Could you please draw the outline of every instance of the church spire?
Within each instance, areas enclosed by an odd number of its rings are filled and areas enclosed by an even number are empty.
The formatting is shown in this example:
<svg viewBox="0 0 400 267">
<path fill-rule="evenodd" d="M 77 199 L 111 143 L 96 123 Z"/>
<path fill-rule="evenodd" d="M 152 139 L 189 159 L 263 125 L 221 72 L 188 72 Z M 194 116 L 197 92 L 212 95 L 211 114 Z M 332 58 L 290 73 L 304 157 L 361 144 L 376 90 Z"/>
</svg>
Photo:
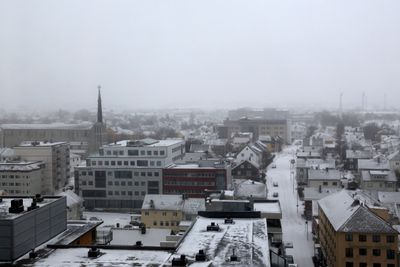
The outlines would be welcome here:
<svg viewBox="0 0 400 267">
<path fill-rule="evenodd" d="M 101 87 L 99 84 L 98 89 L 98 105 L 97 118 L 97 122 L 99 123 L 103 123 L 102 108 L 101 93 L 100 91 Z"/>
</svg>

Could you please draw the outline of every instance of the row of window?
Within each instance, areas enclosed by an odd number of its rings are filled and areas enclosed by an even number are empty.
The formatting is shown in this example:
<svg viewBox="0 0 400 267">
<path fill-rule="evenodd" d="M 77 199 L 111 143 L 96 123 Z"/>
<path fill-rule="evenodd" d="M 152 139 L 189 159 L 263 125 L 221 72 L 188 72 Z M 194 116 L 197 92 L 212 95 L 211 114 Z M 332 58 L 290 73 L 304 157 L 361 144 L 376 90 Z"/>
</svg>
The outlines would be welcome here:
<svg viewBox="0 0 400 267">
<path fill-rule="evenodd" d="M 103 160 L 105 161 L 99 160 L 87 160 L 88 166 L 136 166 L 141 167 L 154 166 L 161 167 L 162 165 L 162 161 L 158 161 L 140 160 L 131 160 L 129 161 L 125 160 L 126 161 L 120 160 Z"/>
<path fill-rule="evenodd" d="M 165 155 L 165 151 L 163 150 L 145 150 L 129 149 L 131 150 L 127 150 L 127 155 L 130 156 L 163 156 Z M 106 150 L 106 155 L 122 156 L 126 155 L 124 150 Z M 100 155 L 104 155 L 104 152 L 100 151 Z"/>
<path fill-rule="evenodd" d="M 387 259 L 395 259 L 395 255 L 396 255 L 394 250 L 387 249 L 386 251 L 386 255 Z M 354 255 L 353 250 L 353 248 L 345 248 L 345 253 L 346 257 L 350 257 L 351 259 Z M 360 248 L 359 251 L 359 256 L 367 256 L 368 252 L 369 251 L 365 248 Z M 381 255 L 381 249 L 372 249 L 372 255 L 378 257 L 382 256 Z"/>
<path fill-rule="evenodd" d="M 111 196 L 115 195 L 116 196 L 127 196 L 125 195 L 131 196 L 135 195 L 136 196 L 140 196 L 138 195 L 145 196 L 147 192 L 143 191 L 138 192 L 140 191 L 108 191 L 108 195 Z"/>
<path fill-rule="evenodd" d="M 391 235 L 387 235 L 386 238 L 386 242 L 389 243 L 394 243 L 395 241 L 395 236 Z M 372 241 L 376 243 L 381 242 L 381 236 L 379 235 L 372 235 Z M 367 242 L 367 235 L 359 234 L 358 237 L 359 242 Z M 353 241 L 353 234 L 350 233 L 345 235 L 345 240 L 348 241 Z"/>
<path fill-rule="evenodd" d="M 164 184 L 166 185 L 170 185 L 187 186 L 215 186 L 215 182 L 209 182 L 191 181 L 181 181 L 169 180 L 165 180 Z"/>
<path fill-rule="evenodd" d="M 125 182 L 127 181 L 108 181 L 108 186 L 127 186 L 146 186 L 146 182 L 145 181 L 141 181 L 140 184 L 137 180 L 136 182 L 129 181 Z M 85 186 L 87 185 L 92 186 L 94 185 L 93 181 L 83 181 L 85 180 L 81 181 L 81 185 Z"/>
<path fill-rule="evenodd" d="M 28 175 L 21 175 L 23 176 L 17 175 L 1 175 L 1 178 L 6 179 L 6 178 L 10 178 L 15 179 L 13 178 L 17 179 L 22 178 L 28 179 L 31 177 Z"/>
<path fill-rule="evenodd" d="M 6 192 L 10 194 L 23 194 L 30 195 L 31 193 L 32 192 L 28 190 L 24 191 L 26 190 L 9 190 L 5 189 Z"/>
<path fill-rule="evenodd" d="M 173 216 L 176 216 L 174 217 L 178 216 L 178 213 L 177 212 L 173 212 Z M 145 212 L 144 213 L 145 216 L 149 216 L 149 212 L 147 211 Z M 162 216 L 167 216 L 167 212 L 162 212 Z M 157 211 L 154 211 L 154 213 L 157 213 Z"/>
<path fill-rule="evenodd" d="M 116 178 L 121 178 L 130 179 L 133 177 L 140 177 L 138 176 L 145 177 L 159 177 L 159 172 L 142 172 L 122 171 L 117 171 L 113 172 L 108 170 L 107 175 L 110 177 L 114 176 Z M 93 176 L 93 172 L 91 171 L 81 171 L 80 175 L 83 176 Z"/>
<path fill-rule="evenodd" d="M 30 186 L 30 183 L 21 183 L 15 182 L 17 183 L 12 182 L 6 183 L 8 182 L 2 182 L 1 185 L 4 186 Z"/>
<path fill-rule="evenodd" d="M 159 224 L 159 226 L 168 226 L 166 227 L 173 226 L 177 226 L 179 225 L 179 221 L 160 221 Z M 153 221 L 153 226 L 157 226 L 158 224 L 158 222 L 157 221 Z"/>
<path fill-rule="evenodd" d="M 392 263 L 384 265 L 380 263 L 373 263 L 372 266 L 370 264 L 361 262 L 360 264 L 359 262 L 359 267 L 395 267 L 395 264 L 390 264 Z M 356 267 L 353 262 L 346 262 L 346 263 L 345 267 Z"/>
</svg>

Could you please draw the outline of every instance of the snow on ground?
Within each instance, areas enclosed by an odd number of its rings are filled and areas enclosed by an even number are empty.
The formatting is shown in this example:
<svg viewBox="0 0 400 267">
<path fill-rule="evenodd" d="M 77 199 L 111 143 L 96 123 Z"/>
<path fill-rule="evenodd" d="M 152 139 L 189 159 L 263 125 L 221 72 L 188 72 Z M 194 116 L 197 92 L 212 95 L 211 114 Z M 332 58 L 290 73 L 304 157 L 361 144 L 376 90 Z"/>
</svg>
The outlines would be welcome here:
<svg viewBox="0 0 400 267">
<path fill-rule="evenodd" d="M 267 182 L 269 190 L 269 197 L 272 198 L 273 192 L 278 192 L 283 217 L 282 220 L 283 242 L 292 242 L 294 247 L 289 253 L 294 256 L 294 262 L 298 264 L 299 267 L 308 267 L 313 266 L 312 258 L 313 254 L 313 244 L 311 232 L 311 225 L 308 226 L 308 239 L 307 241 L 306 226 L 305 221 L 302 217 L 304 207 L 303 202 L 297 199 L 297 194 L 295 188 L 296 181 L 291 178 L 290 160 L 295 158 L 295 146 L 289 146 L 280 153 L 277 154 L 274 161 L 277 167 L 275 168 L 268 168 L 267 173 Z M 278 182 L 278 187 L 273 187 L 273 182 Z M 292 177 L 295 177 L 295 170 L 294 168 Z M 298 208 L 296 206 L 298 202 Z"/>
<path fill-rule="evenodd" d="M 142 234 L 139 229 L 113 229 L 113 240 L 111 241 L 111 245 L 132 245 L 136 244 L 136 241 L 141 241 L 144 246 L 160 246 L 160 242 L 166 240 L 166 236 L 170 235 L 171 230 L 167 229 L 155 229 L 150 228 L 146 230 L 146 234 Z"/>
</svg>

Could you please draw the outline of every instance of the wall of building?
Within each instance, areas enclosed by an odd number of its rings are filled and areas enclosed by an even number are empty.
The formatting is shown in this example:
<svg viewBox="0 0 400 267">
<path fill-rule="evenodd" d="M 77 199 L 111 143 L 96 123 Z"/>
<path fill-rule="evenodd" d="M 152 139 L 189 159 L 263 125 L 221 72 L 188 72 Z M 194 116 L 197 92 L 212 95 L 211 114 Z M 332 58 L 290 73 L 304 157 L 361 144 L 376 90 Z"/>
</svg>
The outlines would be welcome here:
<svg viewBox="0 0 400 267">
<path fill-rule="evenodd" d="M 141 213 L 141 221 L 149 228 L 158 228 L 175 230 L 179 230 L 178 226 L 180 221 L 184 219 L 183 213 L 182 211 L 166 210 L 142 210 Z"/>
</svg>

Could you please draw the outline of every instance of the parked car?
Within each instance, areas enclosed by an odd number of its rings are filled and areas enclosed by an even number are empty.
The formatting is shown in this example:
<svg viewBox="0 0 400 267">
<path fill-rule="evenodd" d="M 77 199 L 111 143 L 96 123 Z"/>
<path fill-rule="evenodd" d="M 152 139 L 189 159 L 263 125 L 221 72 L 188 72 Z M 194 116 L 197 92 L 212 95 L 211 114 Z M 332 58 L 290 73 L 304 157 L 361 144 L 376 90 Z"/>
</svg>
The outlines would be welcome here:
<svg viewBox="0 0 400 267">
<path fill-rule="evenodd" d="M 273 185 L 274 187 L 278 187 L 278 182 L 274 182 Z"/>
<path fill-rule="evenodd" d="M 279 196 L 278 192 L 274 192 L 273 195 L 273 197 L 278 197 Z"/>
<path fill-rule="evenodd" d="M 276 168 L 277 167 L 276 164 L 272 164 L 271 167 L 272 168 Z"/>
</svg>

